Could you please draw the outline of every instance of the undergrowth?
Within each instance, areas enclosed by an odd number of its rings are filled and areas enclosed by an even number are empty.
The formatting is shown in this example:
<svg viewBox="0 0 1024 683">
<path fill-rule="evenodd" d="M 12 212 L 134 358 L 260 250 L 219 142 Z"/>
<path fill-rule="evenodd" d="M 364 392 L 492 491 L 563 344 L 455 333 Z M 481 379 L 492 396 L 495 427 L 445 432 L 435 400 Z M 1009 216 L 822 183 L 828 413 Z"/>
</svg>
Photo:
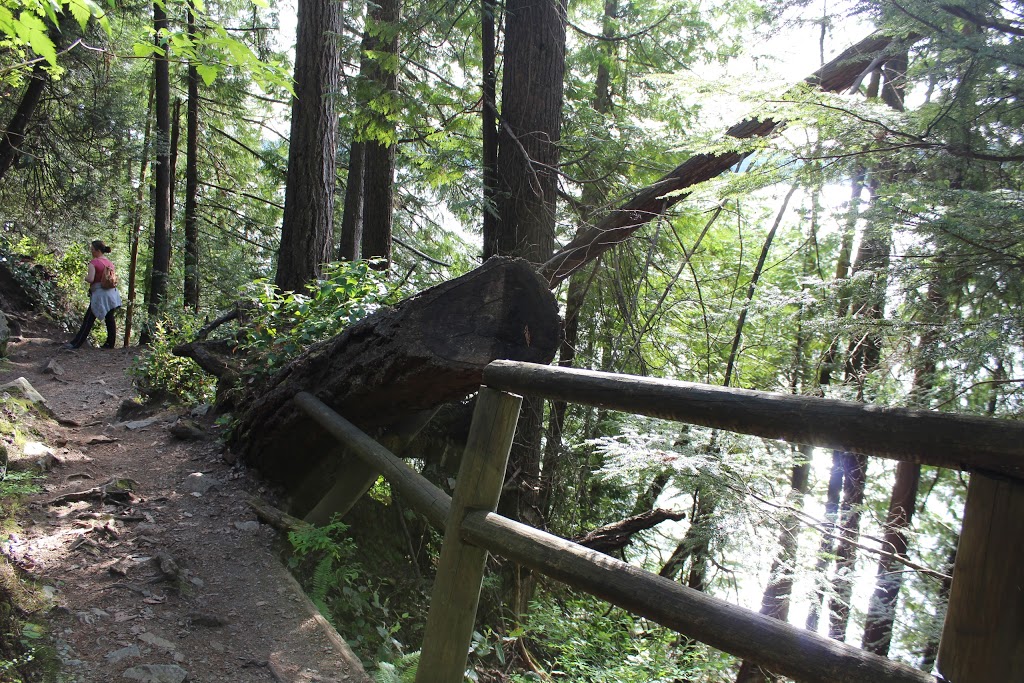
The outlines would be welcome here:
<svg viewBox="0 0 1024 683">
<path fill-rule="evenodd" d="M 305 293 L 279 292 L 271 281 L 261 280 L 252 283 L 243 293 L 239 308 L 245 312 L 237 330 L 229 332 L 227 339 L 244 376 L 266 377 L 314 343 L 331 337 L 391 300 L 393 291 L 385 284 L 384 275 L 372 269 L 370 262 L 335 262 L 326 266 L 323 277 L 307 286 Z M 202 324 L 193 317 L 179 313 L 154 323 L 152 327 L 152 341 L 147 351 L 136 359 L 130 370 L 139 392 L 150 400 L 172 400 L 186 405 L 213 401 L 218 381 L 204 372 L 192 359 L 175 356 L 172 350 L 176 345 L 194 341 Z"/>
<path fill-rule="evenodd" d="M 411 598 L 409 591 L 397 589 L 396 585 L 381 577 L 391 575 L 380 570 L 378 565 L 386 551 L 378 547 L 371 551 L 359 547 L 346 525 L 335 517 L 329 524 L 319 527 L 309 527 L 289 533 L 292 552 L 289 564 L 311 599 L 325 617 L 344 637 L 370 669 L 376 669 L 379 674 L 378 680 L 390 682 L 401 680 L 401 671 L 407 668 L 411 660 L 407 653 L 407 640 L 417 636 L 408 629 L 413 621 L 405 607 L 397 604 Z M 400 678 L 387 677 L 390 671 Z"/>
<path fill-rule="evenodd" d="M 48 644 L 44 627 L 33 619 L 48 603 L 32 583 L 25 579 L 4 553 L 0 555 L 0 683 L 42 683 L 55 680 L 58 664 L 55 654 Z M 19 531 L 16 515 L 23 497 L 41 490 L 38 484 L 39 476 L 31 472 L 9 471 L 0 476 L 0 543 L 9 543 L 13 534 Z M 40 417 L 24 402 L 4 394 L 0 398 L 0 449 L 17 448 L 25 441 L 25 435 L 35 432 L 32 422 Z"/>
<path fill-rule="evenodd" d="M 199 326 L 192 316 L 182 315 L 157 322 L 152 326 L 151 342 L 145 353 L 138 355 L 131 364 L 129 371 L 140 394 L 150 401 L 168 400 L 186 405 L 194 405 L 212 401 L 216 390 L 216 379 L 206 373 L 191 359 L 174 355 L 173 348 L 177 345 L 193 339 Z"/>
</svg>

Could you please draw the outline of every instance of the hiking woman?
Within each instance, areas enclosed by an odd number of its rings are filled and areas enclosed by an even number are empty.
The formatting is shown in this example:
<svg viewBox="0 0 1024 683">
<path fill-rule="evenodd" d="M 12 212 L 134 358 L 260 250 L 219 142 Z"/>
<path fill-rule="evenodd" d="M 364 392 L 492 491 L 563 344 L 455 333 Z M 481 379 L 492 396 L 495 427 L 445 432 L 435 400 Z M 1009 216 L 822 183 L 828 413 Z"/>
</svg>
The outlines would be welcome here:
<svg viewBox="0 0 1024 683">
<path fill-rule="evenodd" d="M 72 341 L 65 345 L 65 348 L 80 348 L 87 340 L 97 318 L 104 318 L 108 337 L 102 348 L 114 348 L 116 340 L 115 310 L 121 306 L 122 301 L 116 286 L 108 288 L 104 287 L 104 276 L 108 269 L 112 276 L 114 272 L 114 265 L 103 255 L 111 252 L 111 248 L 99 240 L 93 240 L 91 246 L 92 259 L 89 264 L 85 280 L 90 286 L 90 304 L 80 329 Z"/>
</svg>

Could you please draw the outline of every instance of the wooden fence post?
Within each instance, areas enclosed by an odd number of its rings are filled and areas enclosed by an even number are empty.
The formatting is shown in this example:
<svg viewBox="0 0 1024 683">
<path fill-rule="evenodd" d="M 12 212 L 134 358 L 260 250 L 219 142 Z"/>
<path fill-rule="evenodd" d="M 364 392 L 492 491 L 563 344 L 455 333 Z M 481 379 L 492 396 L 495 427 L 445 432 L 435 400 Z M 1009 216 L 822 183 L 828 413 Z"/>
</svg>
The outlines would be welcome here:
<svg viewBox="0 0 1024 683">
<path fill-rule="evenodd" d="M 968 683 L 986 681 L 1024 681 L 1024 482 L 975 472 L 971 474 L 966 506 L 938 659 L 938 670 L 952 683 Z"/>
<path fill-rule="evenodd" d="M 487 552 L 464 542 L 461 537 L 461 523 L 467 511 L 494 511 L 499 499 L 522 397 L 481 386 L 453 497 L 425 630 L 424 640 L 415 683 L 462 683 L 476 615 Z"/>
</svg>

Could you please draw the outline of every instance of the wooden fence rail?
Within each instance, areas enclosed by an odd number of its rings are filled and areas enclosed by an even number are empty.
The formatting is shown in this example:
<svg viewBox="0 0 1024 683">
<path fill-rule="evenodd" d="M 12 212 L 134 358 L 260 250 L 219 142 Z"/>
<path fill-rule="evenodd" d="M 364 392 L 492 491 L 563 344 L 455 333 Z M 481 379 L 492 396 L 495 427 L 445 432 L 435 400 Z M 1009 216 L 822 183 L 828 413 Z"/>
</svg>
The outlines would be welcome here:
<svg viewBox="0 0 1024 683">
<path fill-rule="evenodd" d="M 918 670 L 731 604 L 578 545 L 494 514 L 519 404 L 519 397 L 482 387 L 467 448 L 460 471 L 454 501 L 384 448 L 309 393 L 299 393 L 295 400 L 302 409 L 373 468 L 380 471 L 406 500 L 432 523 L 446 531 L 417 677 L 417 683 L 460 683 L 465 668 L 479 592 L 485 550 L 507 557 L 713 646 L 807 683 L 937 683 L 934 677 Z"/>
<path fill-rule="evenodd" d="M 845 401 L 739 389 L 677 381 L 598 372 L 509 361 L 494 361 L 484 370 L 484 384 L 505 391 L 628 412 L 796 443 L 961 470 L 981 471 L 1024 480 L 1024 422 L 880 406 Z"/>
</svg>

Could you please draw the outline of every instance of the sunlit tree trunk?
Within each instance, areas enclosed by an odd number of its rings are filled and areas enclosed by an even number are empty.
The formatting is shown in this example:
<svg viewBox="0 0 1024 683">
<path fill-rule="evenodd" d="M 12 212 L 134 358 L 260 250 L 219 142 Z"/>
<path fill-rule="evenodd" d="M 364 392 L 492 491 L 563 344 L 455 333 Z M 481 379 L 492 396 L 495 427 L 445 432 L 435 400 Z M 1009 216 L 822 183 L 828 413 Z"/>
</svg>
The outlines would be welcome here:
<svg viewBox="0 0 1024 683">
<path fill-rule="evenodd" d="M 341 62 L 338 38 L 344 30 L 341 1 L 336 0 L 299 0 L 298 7 L 294 77 L 295 96 L 293 100 L 285 206 L 275 285 L 283 291 L 299 291 L 311 280 L 320 276 L 323 264 L 330 260 L 333 235 L 334 192 L 336 164 L 336 133 L 337 121 L 334 98 L 341 82 Z"/>
<path fill-rule="evenodd" d="M 147 181 L 146 177 L 149 163 L 150 139 L 154 105 L 154 97 L 155 91 L 154 80 L 150 80 L 145 129 L 144 133 L 136 199 L 132 227 L 129 239 L 130 258 L 126 313 L 124 331 L 124 347 L 129 347 L 131 338 L 134 314 L 136 310 L 136 296 L 139 244 L 141 235 L 142 218 Z"/>
<path fill-rule="evenodd" d="M 154 173 L 155 195 L 153 244 L 148 311 L 150 322 L 155 321 L 161 313 L 167 293 L 171 243 L 171 113 L 168 45 L 166 41 L 166 34 L 169 25 L 162 1 L 153 4 L 155 39 L 163 54 L 154 56 L 156 129 L 155 133 L 156 157 Z"/>
</svg>

